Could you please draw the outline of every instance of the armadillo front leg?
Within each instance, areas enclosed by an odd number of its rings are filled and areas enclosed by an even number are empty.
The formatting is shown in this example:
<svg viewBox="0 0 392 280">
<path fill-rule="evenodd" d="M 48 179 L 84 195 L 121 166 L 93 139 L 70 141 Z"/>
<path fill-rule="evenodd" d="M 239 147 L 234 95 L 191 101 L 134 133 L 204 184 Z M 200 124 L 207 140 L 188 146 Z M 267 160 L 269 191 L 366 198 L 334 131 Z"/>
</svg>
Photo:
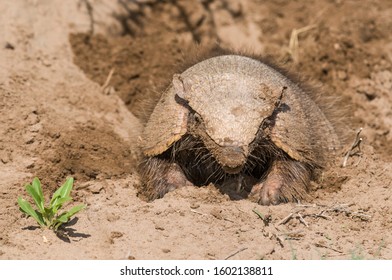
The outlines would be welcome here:
<svg viewBox="0 0 392 280">
<path fill-rule="evenodd" d="M 158 198 L 162 198 L 166 193 L 175 189 L 188 185 L 192 185 L 187 179 L 179 165 L 175 163 L 170 162 L 166 160 L 153 157 L 148 159 L 143 163 L 141 167 L 142 181 L 142 188 L 139 194 L 143 196 L 148 200 L 153 200 Z"/>
<path fill-rule="evenodd" d="M 306 197 L 311 178 L 312 170 L 307 164 L 290 159 L 284 160 L 275 160 L 270 169 L 266 178 L 261 182 L 253 186 L 252 190 L 249 196 L 252 200 L 264 205 L 268 205 L 272 204 L 275 205 L 284 202 L 296 202 Z"/>
</svg>

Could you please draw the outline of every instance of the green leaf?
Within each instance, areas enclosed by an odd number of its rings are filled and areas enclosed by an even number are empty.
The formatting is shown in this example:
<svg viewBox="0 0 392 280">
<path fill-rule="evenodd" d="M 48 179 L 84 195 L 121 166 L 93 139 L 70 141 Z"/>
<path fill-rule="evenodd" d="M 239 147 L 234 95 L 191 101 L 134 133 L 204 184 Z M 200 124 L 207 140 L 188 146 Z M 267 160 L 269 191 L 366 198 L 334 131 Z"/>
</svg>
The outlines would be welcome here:
<svg viewBox="0 0 392 280">
<path fill-rule="evenodd" d="M 66 212 L 64 212 L 55 219 L 64 222 L 62 223 L 68 222 L 69 218 L 70 218 L 81 210 L 85 208 L 87 206 L 83 204 L 81 204 L 76 206 L 75 206 L 68 211 Z"/>
<path fill-rule="evenodd" d="M 65 212 L 64 212 L 55 219 L 52 224 L 52 228 L 53 227 L 55 231 L 56 229 L 57 231 L 58 227 L 65 223 L 67 223 L 72 216 L 78 212 L 86 207 L 86 205 L 82 204 L 81 204 L 70 209 L 69 211 Z"/>
<path fill-rule="evenodd" d="M 23 198 L 19 197 L 18 199 L 18 203 L 21 211 L 34 218 L 40 225 L 40 226 L 44 226 L 46 225 L 41 214 L 33 209 L 31 205 L 25 200 Z"/>
<path fill-rule="evenodd" d="M 67 197 L 69 196 L 72 189 L 73 183 L 73 178 L 71 177 L 69 178 L 68 178 L 66 182 L 54 193 L 50 202 L 50 207 L 52 207 L 56 204 L 57 200 L 63 197 Z"/>
<path fill-rule="evenodd" d="M 51 208 L 46 208 L 45 206 L 44 211 L 45 209 L 45 214 L 43 214 L 44 218 L 44 220 L 47 222 L 48 226 L 51 222 L 55 214 L 54 212 L 53 214 L 53 209 Z"/>
<path fill-rule="evenodd" d="M 64 203 L 72 200 L 73 199 L 69 196 L 67 197 L 63 197 L 59 198 L 56 200 L 55 200 L 54 204 L 51 209 L 52 209 L 53 214 L 56 214 L 59 208 L 60 209 Z"/>
<path fill-rule="evenodd" d="M 66 212 L 68 217 L 69 218 L 73 216 L 73 215 L 86 208 L 86 205 L 85 204 L 81 204 L 76 206 L 75 206 L 68 211 Z"/>
<path fill-rule="evenodd" d="M 68 217 L 67 213 L 62 213 L 62 215 L 60 215 L 60 216 L 56 218 L 56 220 L 61 222 L 64 223 L 68 222 L 69 221 L 69 217 Z"/>
<path fill-rule="evenodd" d="M 60 191 L 61 197 L 65 197 L 70 196 L 70 193 L 72 189 L 74 180 L 73 179 L 71 176 L 70 178 L 68 178 L 66 182 L 65 182 L 62 187 L 61 185 Z"/>
<path fill-rule="evenodd" d="M 254 209 L 252 210 L 260 219 L 264 220 L 264 218 L 263 214 L 261 214 L 258 210 Z"/>
<path fill-rule="evenodd" d="M 65 203 L 72 200 L 70 196 L 71 191 L 73 186 L 73 178 L 68 178 L 64 184 L 58 189 L 57 189 L 53 195 L 48 208 L 44 206 L 45 204 L 43 193 L 39 179 L 36 176 L 31 184 L 26 185 L 26 190 L 32 197 L 34 201 L 37 206 L 38 210 L 33 209 L 29 202 L 20 197 L 18 199 L 18 203 L 22 212 L 32 217 L 42 226 L 48 226 L 56 231 L 61 224 L 68 222 L 70 218 L 78 212 L 87 206 L 82 204 L 72 208 L 68 211 L 64 212 L 56 217 L 55 217 L 58 211 L 62 206 Z"/>
<path fill-rule="evenodd" d="M 42 214 L 44 211 L 44 203 L 43 198 L 38 192 L 32 185 L 29 184 L 25 186 L 26 190 L 32 197 L 36 205 Z"/>
<path fill-rule="evenodd" d="M 41 198 L 42 198 L 42 201 L 44 201 L 44 197 L 43 192 L 41 186 L 41 184 L 38 178 L 36 176 L 33 180 L 32 185 L 33 187 Z"/>
</svg>

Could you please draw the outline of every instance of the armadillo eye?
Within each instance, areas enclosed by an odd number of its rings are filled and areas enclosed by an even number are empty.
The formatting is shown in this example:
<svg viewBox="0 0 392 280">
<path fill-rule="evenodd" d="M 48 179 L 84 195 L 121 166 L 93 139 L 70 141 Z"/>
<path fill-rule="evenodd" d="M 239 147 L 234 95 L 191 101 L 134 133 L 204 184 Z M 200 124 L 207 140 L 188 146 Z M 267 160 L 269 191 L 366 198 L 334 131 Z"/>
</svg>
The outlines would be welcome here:
<svg viewBox="0 0 392 280">
<path fill-rule="evenodd" d="M 195 111 L 194 116 L 195 120 L 199 123 L 203 122 L 202 121 L 202 120 L 201 116 L 197 113 Z"/>
</svg>

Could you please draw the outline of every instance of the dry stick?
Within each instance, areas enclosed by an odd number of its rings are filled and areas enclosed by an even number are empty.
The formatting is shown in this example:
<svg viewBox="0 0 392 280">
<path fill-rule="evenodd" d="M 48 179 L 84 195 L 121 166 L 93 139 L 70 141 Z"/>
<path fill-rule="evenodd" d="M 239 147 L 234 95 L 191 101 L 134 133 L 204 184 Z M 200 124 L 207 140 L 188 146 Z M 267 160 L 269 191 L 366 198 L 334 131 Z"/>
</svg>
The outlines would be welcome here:
<svg viewBox="0 0 392 280">
<path fill-rule="evenodd" d="M 356 135 L 355 139 L 350 148 L 347 152 L 344 158 L 342 165 L 342 167 L 345 167 L 347 164 L 348 159 L 352 154 L 353 148 L 354 150 L 357 146 L 359 150 L 360 153 L 361 151 L 360 145 L 363 139 L 363 138 L 360 137 L 360 134 L 363 129 L 364 128 L 359 128 L 356 134 Z"/>
<path fill-rule="evenodd" d="M 209 215 L 201 212 L 195 211 L 197 210 L 190 209 L 191 212 L 204 216 L 205 216 Z"/>
<path fill-rule="evenodd" d="M 313 244 L 317 247 L 320 247 L 329 249 L 339 253 L 343 253 L 342 251 L 332 248 L 332 247 L 317 243 Z"/>
<path fill-rule="evenodd" d="M 269 234 L 269 237 L 274 237 L 278 242 L 281 247 L 284 248 L 284 240 L 277 234 L 269 231 L 265 231 Z M 280 231 L 274 224 L 274 228 L 277 232 L 281 232 Z"/>
<path fill-rule="evenodd" d="M 306 227 L 310 227 L 309 226 L 300 213 L 298 212 L 297 214 L 299 218 L 299 219 Z"/>
<path fill-rule="evenodd" d="M 338 253 L 340 254 L 328 255 L 330 254 L 326 255 L 326 257 L 331 258 L 343 256 L 350 255 L 350 253 Z"/>
<path fill-rule="evenodd" d="M 279 235 L 285 236 L 284 237 L 284 239 L 287 240 L 300 240 L 304 235 L 302 230 L 296 230 L 298 231 L 284 232 Z"/>
<path fill-rule="evenodd" d="M 283 240 L 283 239 L 276 234 L 272 234 L 276 239 L 279 243 L 282 248 L 284 247 Z"/>
<path fill-rule="evenodd" d="M 349 212 L 349 215 L 350 213 L 352 217 L 358 217 L 362 220 L 366 221 L 370 220 L 372 216 L 370 215 L 365 214 L 358 212 Z"/>
<path fill-rule="evenodd" d="M 294 214 L 295 213 L 290 213 L 290 214 L 281 220 L 277 225 L 278 226 L 282 224 L 284 224 L 291 219 Z"/>
<path fill-rule="evenodd" d="M 319 206 L 321 205 L 313 204 L 297 204 L 296 207 L 312 208 L 317 208 L 315 207 Z"/>
<path fill-rule="evenodd" d="M 324 215 L 324 211 L 325 212 L 328 210 L 324 209 L 319 212 L 320 213 L 314 214 L 303 214 L 302 218 L 309 217 L 322 218 L 328 220 L 332 220 L 332 218 L 328 216 Z M 318 206 L 321 207 L 327 207 L 325 206 Z"/>
<path fill-rule="evenodd" d="M 227 218 L 223 218 L 223 220 L 228 221 L 232 223 L 234 223 L 236 222 L 232 220 Z"/>
<path fill-rule="evenodd" d="M 297 29 L 293 29 L 290 37 L 289 46 L 289 53 L 290 55 L 296 63 L 298 60 L 298 38 L 299 34 L 306 32 L 316 27 L 316 26 L 314 23 L 313 25 L 309 25 L 302 28 Z"/>
<path fill-rule="evenodd" d="M 336 204 L 335 206 L 331 207 L 331 209 L 336 210 L 338 210 L 350 207 L 355 205 L 355 203 L 345 203 L 341 204 Z"/>
<path fill-rule="evenodd" d="M 345 209 L 346 208 L 351 206 L 355 204 L 353 203 L 349 204 L 345 204 L 337 205 L 326 210 L 333 212 L 333 211 L 346 214 L 347 215 L 351 215 L 351 217 L 358 217 L 366 221 L 370 220 L 372 217 L 373 216 L 369 215 L 359 212 L 355 212 Z"/>
<path fill-rule="evenodd" d="M 288 235 L 284 232 L 282 232 L 275 226 L 274 226 L 276 233 L 270 231 L 266 231 L 264 232 L 268 233 L 268 237 L 271 241 L 273 237 L 282 248 L 286 247 L 283 245 L 287 242 L 285 242 L 288 238 L 287 239 Z M 283 238 L 281 237 L 282 235 L 283 237 Z"/>
<path fill-rule="evenodd" d="M 315 217 L 320 217 L 328 220 L 332 220 L 332 218 L 328 216 L 324 215 L 324 212 L 327 210 L 322 210 L 321 212 L 315 215 Z"/>
<path fill-rule="evenodd" d="M 315 17 L 316 20 L 312 21 L 312 24 L 310 24 L 304 27 L 297 29 L 293 29 L 290 38 L 289 44 L 289 48 L 288 52 L 291 57 L 293 58 L 294 62 L 298 62 L 298 48 L 299 42 L 298 37 L 299 35 L 317 27 L 318 23 L 322 17 L 322 16 L 327 10 L 327 8 L 324 8 L 317 13 Z"/>
<path fill-rule="evenodd" d="M 349 210 L 347 210 L 347 208 L 354 205 L 354 203 L 350 203 L 352 204 L 342 204 L 333 206 L 327 209 L 327 211 L 332 211 L 333 213 L 333 211 L 341 213 L 351 213 L 351 211 Z"/>
<path fill-rule="evenodd" d="M 277 223 L 277 227 L 278 226 L 282 224 L 285 224 L 287 222 L 293 217 L 299 217 L 298 214 L 301 210 L 302 209 L 296 209 L 296 210 L 292 212 L 287 216 L 281 220 L 281 221 Z M 293 215 L 295 214 L 296 216 Z"/>
<path fill-rule="evenodd" d="M 334 212 L 343 213 L 352 217 L 358 217 L 363 220 L 370 220 L 372 216 L 365 214 L 361 212 L 354 212 L 347 209 L 347 208 L 355 204 L 351 203 L 349 204 L 338 204 L 333 206 L 319 205 L 315 204 L 311 205 L 307 205 L 301 204 L 296 207 L 312 208 L 319 207 L 324 208 L 319 213 L 315 214 L 311 213 L 309 214 L 303 213 L 301 214 L 302 209 L 297 209 L 278 222 L 276 225 L 277 226 L 287 223 L 290 219 L 294 218 L 298 218 L 301 223 L 308 227 L 309 225 L 304 218 L 307 217 L 322 218 L 328 220 L 333 220 L 330 216 L 325 215 L 325 213 Z"/>
<path fill-rule="evenodd" d="M 108 86 L 112 77 L 114 72 L 114 68 L 112 68 L 109 73 L 107 78 L 103 86 L 102 87 L 103 90 L 105 90 Z"/>
<path fill-rule="evenodd" d="M 225 260 L 227 260 L 232 257 L 241 252 L 248 249 L 249 248 L 245 247 L 243 248 L 242 248 L 238 250 L 232 254 L 225 258 Z"/>
</svg>

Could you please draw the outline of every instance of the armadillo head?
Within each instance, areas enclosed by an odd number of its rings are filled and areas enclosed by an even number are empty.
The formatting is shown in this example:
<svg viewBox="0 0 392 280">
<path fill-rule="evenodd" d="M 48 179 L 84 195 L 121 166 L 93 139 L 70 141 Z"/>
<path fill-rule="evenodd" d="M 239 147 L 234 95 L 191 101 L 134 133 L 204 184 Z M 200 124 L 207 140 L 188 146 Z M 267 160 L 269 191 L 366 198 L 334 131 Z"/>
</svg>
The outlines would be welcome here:
<svg viewBox="0 0 392 280">
<path fill-rule="evenodd" d="M 282 87 L 270 82 L 278 79 L 271 77 L 271 71 L 266 71 L 268 66 L 256 60 L 241 56 L 230 55 L 212 58 L 195 65 L 179 75 L 174 75 L 172 83 L 177 98 L 189 108 L 189 114 L 193 114 L 200 123 L 203 130 L 198 136 L 226 172 L 235 174 L 241 171 L 245 164 L 250 152 L 249 146 L 255 138 L 263 121 L 273 113 L 282 95 Z"/>
</svg>

